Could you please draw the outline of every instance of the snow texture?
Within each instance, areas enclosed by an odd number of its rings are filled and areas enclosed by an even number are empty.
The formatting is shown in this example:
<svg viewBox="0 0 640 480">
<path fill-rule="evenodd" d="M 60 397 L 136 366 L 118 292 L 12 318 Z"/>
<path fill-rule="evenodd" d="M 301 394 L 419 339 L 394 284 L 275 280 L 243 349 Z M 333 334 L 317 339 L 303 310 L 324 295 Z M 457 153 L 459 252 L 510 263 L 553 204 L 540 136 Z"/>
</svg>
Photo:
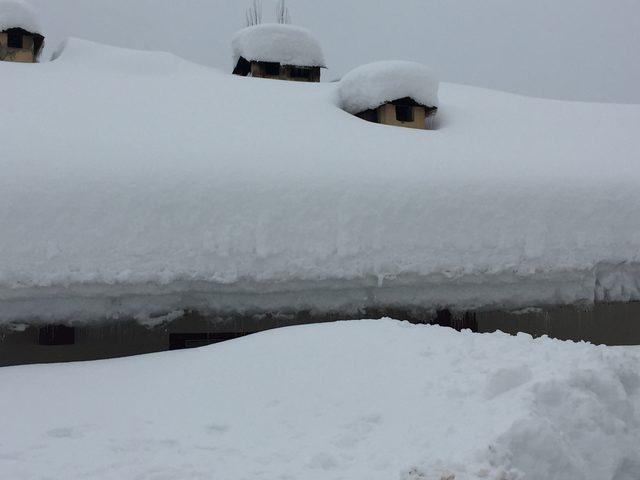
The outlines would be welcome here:
<svg viewBox="0 0 640 480">
<path fill-rule="evenodd" d="M 22 28 L 32 33 L 42 34 L 42 29 L 35 11 L 30 5 L 20 0 L 0 0 L 0 32 L 12 28 Z"/>
<path fill-rule="evenodd" d="M 376 306 L 480 308 L 522 308 L 547 305 L 640 300 L 640 106 L 592 104 L 542 100 L 454 84 L 442 84 L 438 130 L 418 131 L 368 123 L 337 108 L 335 84 L 308 84 L 239 77 L 196 65 L 168 54 L 130 51 L 72 39 L 56 60 L 30 68 L 6 62 L 0 64 L 3 88 L 15 93 L 4 98 L 0 134 L 0 321 L 22 323 L 39 319 L 153 318 L 182 310 L 356 310 Z"/>
<path fill-rule="evenodd" d="M 383 320 L 314 325 L 276 330 L 201 349 L 87 363 L 1 368 L 0 411 L 4 412 L 0 433 L 0 470 L 2 478 L 27 480 L 47 478 L 113 480 L 130 479 L 239 479 L 500 480 L 637 480 L 640 476 L 640 378 L 637 368 L 640 352 L 637 347 L 616 348 L 500 334 L 481 335 Z"/>
<path fill-rule="evenodd" d="M 423 65 L 414 62 L 402 61 L 381 61 L 358 67 L 343 77 L 338 86 L 339 103 L 344 110 L 353 114 L 359 113 L 369 109 L 375 109 L 388 102 L 408 97 L 425 106 L 438 107 L 438 95 L 439 81 L 432 71 Z"/>
<path fill-rule="evenodd" d="M 246 28 L 236 33 L 232 41 L 234 66 L 241 56 L 248 61 L 278 62 L 283 65 L 290 65 L 308 67 L 326 67 L 324 55 L 320 44 L 307 29 L 286 24 L 261 24 Z"/>
</svg>

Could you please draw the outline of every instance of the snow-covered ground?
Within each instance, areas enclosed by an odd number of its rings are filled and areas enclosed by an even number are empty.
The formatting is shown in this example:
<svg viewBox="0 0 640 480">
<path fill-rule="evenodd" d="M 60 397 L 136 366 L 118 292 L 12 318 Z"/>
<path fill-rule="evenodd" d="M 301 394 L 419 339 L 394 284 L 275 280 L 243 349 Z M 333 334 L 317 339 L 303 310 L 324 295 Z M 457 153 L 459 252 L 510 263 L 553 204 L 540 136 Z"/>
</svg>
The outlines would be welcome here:
<svg viewBox="0 0 640 480">
<path fill-rule="evenodd" d="M 292 308 L 348 309 L 371 305 L 490 307 L 640 299 L 640 134 L 640 106 L 577 103 L 543 100 L 447 83 L 441 85 L 437 131 L 414 131 L 367 123 L 339 109 L 335 84 L 306 84 L 237 77 L 187 62 L 168 54 L 130 51 L 72 39 L 55 61 L 36 65 L 0 64 L 4 95 L 0 130 L 0 322 L 36 317 L 66 319 L 166 313 L 186 308 L 238 310 Z"/>
<path fill-rule="evenodd" d="M 2 427 L 0 431 L 0 478 L 15 480 L 45 479 L 163 479 L 272 480 L 276 479 L 419 480 L 454 480 L 637 480 L 640 476 L 640 379 L 637 368 L 640 354 L 637 348 L 611 348 L 500 334 L 482 335 L 384 320 L 306 326 L 275 330 L 206 348 L 109 361 L 0 369 Z"/>
</svg>

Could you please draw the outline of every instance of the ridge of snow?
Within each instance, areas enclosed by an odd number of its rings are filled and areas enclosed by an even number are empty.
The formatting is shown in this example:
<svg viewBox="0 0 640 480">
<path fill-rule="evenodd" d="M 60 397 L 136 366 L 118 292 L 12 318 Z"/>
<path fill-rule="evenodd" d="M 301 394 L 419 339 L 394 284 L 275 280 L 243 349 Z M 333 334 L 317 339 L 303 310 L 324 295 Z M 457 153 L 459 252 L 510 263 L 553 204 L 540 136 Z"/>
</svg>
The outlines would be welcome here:
<svg viewBox="0 0 640 480">
<path fill-rule="evenodd" d="M 32 33 L 42 34 L 42 29 L 36 11 L 31 5 L 21 0 L 0 0 L 0 31 L 6 30 L 12 28 L 22 28 Z"/>
<path fill-rule="evenodd" d="M 119 76 L 121 82 L 126 75 L 151 77 L 156 78 L 166 76 L 191 74 L 199 70 L 203 70 L 209 73 L 215 73 L 215 69 L 201 66 L 170 53 L 159 51 L 136 50 L 101 44 L 84 39 L 69 37 L 56 48 L 50 59 L 56 63 L 55 68 L 86 69 L 98 70 L 113 76 Z"/>
<path fill-rule="evenodd" d="M 338 84 L 339 105 L 346 111 L 353 114 L 359 113 L 369 109 L 374 109 L 388 102 L 408 97 L 425 106 L 438 107 L 438 95 L 439 81 L 433 72 L 425 66 L 415 62 L 403 61 L 380 61 L 361 66 L 353 70 L 344 76 Z"/>
<path fill-rule="evenodd" d="M 324 55 L 320 44 L 307 29 L 287 24 L 260 24 L 243 29 L 236 33 L 232 39 L 233 61 L 235 66 L 241 56 L 248 61 L 278 62 L 283 65 L 291 65 L 307 67 L 326 67 Z"/>
<path fill-rule="evenodd" d="M 638 347 L 612 348 L 519 335 L 458 333 L 450 329 L 383 320 L 332 323 L 275 330 L 200 349 L 104 361 L 69 364 L 0 368 L 0 411 L 6 412 L 0 432 L 0 470 L 9 478 L 121 479 L 126 478 L 206 478 L 271 480 L 276 478 L 402 480 L 524 480 L 573 480 L 636 479 L 640 468 L 640 381 L 637 367 L 640 357 Z"/>
</svg>

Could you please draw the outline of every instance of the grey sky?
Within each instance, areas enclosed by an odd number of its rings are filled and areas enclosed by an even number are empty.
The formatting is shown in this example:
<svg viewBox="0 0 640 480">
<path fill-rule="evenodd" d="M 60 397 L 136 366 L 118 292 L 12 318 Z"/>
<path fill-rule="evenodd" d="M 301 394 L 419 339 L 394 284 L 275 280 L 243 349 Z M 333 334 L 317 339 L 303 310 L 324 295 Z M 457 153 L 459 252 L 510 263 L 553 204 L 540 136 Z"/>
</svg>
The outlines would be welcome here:
<svg viewBox="0 0 640 480">
<path fill-rule="evenodd" d="M 288 0 L 294 23 L 310 28 L 323 44 L 330 69 L 325 74 L 326 79 L 336 78 L 358 64 L 381 59 L 406 59 L 420 61 L 438 71 L 443 80 L 511 91 L 530 95 L 579 100 L 631 103 L 640 103 L 640 0 Z M 230 40 L 234 31 L 242 27 L 248 0 L 29 0 L 37 7 L 48 30 L 49 51 L 68 35 L 126 47 L 169 51 L 193 61 L 226 69 L 230 68 Z M 273 21 L 276 0 L 264 0 L 264 21 Z"/>
</svg>

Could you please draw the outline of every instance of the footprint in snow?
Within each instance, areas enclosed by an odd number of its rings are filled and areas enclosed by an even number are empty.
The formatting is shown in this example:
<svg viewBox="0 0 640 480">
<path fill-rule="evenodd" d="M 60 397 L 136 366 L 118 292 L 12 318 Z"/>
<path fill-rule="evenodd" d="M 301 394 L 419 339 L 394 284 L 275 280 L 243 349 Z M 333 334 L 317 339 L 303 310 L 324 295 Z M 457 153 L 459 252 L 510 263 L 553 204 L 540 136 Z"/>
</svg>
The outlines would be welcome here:
<svg viewBox="0 0 640 480">
<path fill-rule="evenodd" d="M 207 433 L 211 434 L 215 434 L 224 433 L 228 431 L 230 426 L 222 424 L 212 423 L 205 427 Z"/>
<path fill-rule="evenodd" d="M 82 438 L 84 435 L 80 428 L 72 427 L 62 427 L 58 428 L 52 429 L 46 432 L 47 436 L 54 438 L 63 439 L 73 439 Z"/>
</svg>

